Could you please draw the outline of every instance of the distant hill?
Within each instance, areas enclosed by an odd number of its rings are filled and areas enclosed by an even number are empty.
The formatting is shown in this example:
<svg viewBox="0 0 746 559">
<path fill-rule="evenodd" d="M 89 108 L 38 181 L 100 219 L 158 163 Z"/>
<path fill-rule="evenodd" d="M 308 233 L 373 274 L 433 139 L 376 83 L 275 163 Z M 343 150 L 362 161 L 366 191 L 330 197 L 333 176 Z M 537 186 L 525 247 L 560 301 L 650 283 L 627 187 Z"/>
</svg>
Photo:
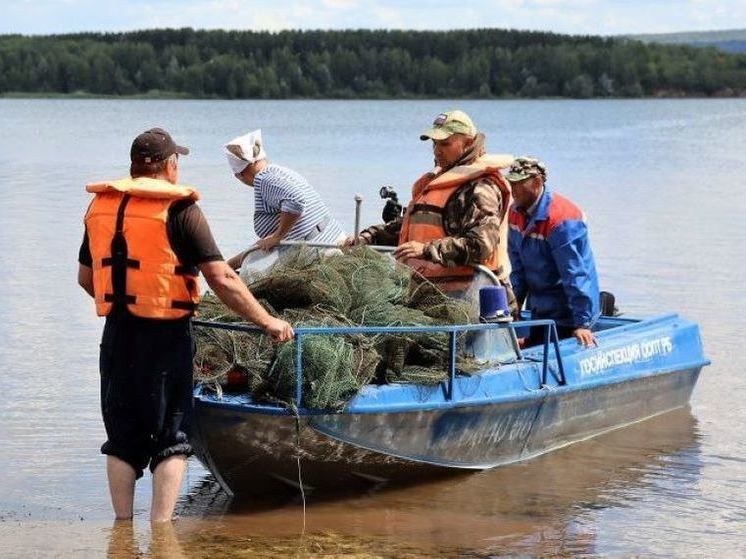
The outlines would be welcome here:
<svg viewBox="0 0 746 559">
<path fill-rule="evenodd" d="M 711 46 L 730 53 L 746 53 L 746 29 L 735 29 L 733 30 L 710 31 L 700 32 L 685 32 L 662 34 L 632 35 L 626 36 L 629 38 L 649 43 L 672 44 L 683 44 L 700 47 L 706 47 Z"/>
<path fill-rule="evenodd" d="M 746 54 L 730 54 L 714 49 L 646 42 L 620 37 L 576 36 L 502 29 L 482 29 L 443 31 L 368 30 L 258 32 L 248 31 L 200 30 L 186 29 L 156 29 L 122 33 L 86 33 L 44 36 L 0 35 L 0 95 L 144 96 L 245 99 L 266 98 L 450 98 L 625 97 L 746 96 Z M 741 40 L 720 34 L 718 40 Z"/>
</svg>

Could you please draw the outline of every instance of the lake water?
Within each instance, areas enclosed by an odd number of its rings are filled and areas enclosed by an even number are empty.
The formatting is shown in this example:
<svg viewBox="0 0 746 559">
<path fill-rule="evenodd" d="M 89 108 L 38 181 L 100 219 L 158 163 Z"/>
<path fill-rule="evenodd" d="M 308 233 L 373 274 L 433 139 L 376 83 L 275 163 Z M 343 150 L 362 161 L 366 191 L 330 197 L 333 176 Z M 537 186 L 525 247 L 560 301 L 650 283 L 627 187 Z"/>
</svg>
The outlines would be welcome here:
<svg viewBox="0 0 746 559">
<path fill-rule="evenodd" d="M 0 556 L 127 556 L 137 552 L 154 557 L 318 555 L 479 557 L 493 555 L 743 556 L 746 552 L 746 412 L 746 357 L 741 345 L 746 319 L 746 251 L 740 224 L 746 213 L 746 100 L 524 101 L 262 101 L 0 100 L 0 372 Z M 134 528 L 113 527 L 100 446 L 105 437 L 98 407 L 98 344 L 102 322 L 94 316 L 92 301 L 76 286 L 77 254 L 87 202 L 85 182 L 126 175 L 131 138 L 146 128 L 160 124 L 193 153 L 182 160 L 182 182 L 200 187 L 203 207 L 226 257 L 252 242 L 252 192 L 233 179 L 222 154 L 222 143 L 250 129 L 262 127 L 270 159 L 307 175 L 348 230 L 353 227 L 354 193 L 364 194 L 363 224 L 377 222 L 381 205 L 376 193 L 381 185 L 395 185 L 406 200 L 410 183 L 432 164 L 429 146 L 417 136 L 441 110 L 464 108 L 487 135 L 490 151 L 539 155 L 549 166 L 549 184 L 578 203 L 586 211 L 603 288 L 615 292 L 620 309 L 636 317 L 676 310 L 701 324 L 706 352 L 713 362 L 702 374 L 690 407 L 520 464 L 426 484 L 327 501 L 309 500 L 303 529 L 303 508 L 297 500 L 267 505 L 228 502 L 196 461 L 190 462 L 179 510 L 182 518 L 174 527 L 152 532 L 146 519 L 150 490 L 148 476 L 138 484 Z"/>
</svg>

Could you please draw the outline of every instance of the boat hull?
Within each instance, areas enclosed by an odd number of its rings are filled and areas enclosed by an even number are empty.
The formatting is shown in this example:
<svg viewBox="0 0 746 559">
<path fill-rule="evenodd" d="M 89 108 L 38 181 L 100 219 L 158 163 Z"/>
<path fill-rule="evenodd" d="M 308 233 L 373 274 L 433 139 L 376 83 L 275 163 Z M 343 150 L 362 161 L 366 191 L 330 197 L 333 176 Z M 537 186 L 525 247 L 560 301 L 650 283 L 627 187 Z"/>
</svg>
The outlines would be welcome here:
<svg viewBox="0 0 746 559">
<path fill-rule="evenodd" d="M 701 371 L 700 366 L 573 388 L 547 386 L 530 391 L 521 398 L 499 402 L 418 409 L 396 412 L 343 413 L 295 416 L 241 411 L 240 407 L 217 404 L 208 397 L 197 397 L 198 430 L 195 441 L 199 457 L 225 488 L 237 493 L 258 494 L 277 491 L 278 487 L 297 487 L 300 478 L 305 488 L 333 489 L 355 485 L 408 481 L 459 470 L 490 468 L 526 459 L 686 405 Z"/>
</svg>

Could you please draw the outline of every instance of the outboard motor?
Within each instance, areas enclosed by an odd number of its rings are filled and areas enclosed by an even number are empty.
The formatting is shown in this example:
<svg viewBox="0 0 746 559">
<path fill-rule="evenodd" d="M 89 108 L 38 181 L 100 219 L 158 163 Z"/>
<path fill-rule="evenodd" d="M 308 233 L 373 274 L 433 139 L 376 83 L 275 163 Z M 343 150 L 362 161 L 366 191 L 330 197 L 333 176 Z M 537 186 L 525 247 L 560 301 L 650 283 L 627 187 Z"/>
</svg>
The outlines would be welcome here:
<svg viewBox="0 0 746 559">
<path fill-rule="evenodd" d="M 600 291 L 600 310 L 602 316 L 607 316 L 611 317 L 620 316 L 621 314 L 615 303 L 615 296 L 610 292 L 604 291 Z"/>
<path fill-rule="evenodd" d="M 380 198 L 387 200 L 382 212 L 382 218 L 385 223 L 396 220 L 403 215 L 403 206 L 399 203 L 398 196 L 393 187 L 389 186 L 382 186 L 379 191 Z"/>
</svg>

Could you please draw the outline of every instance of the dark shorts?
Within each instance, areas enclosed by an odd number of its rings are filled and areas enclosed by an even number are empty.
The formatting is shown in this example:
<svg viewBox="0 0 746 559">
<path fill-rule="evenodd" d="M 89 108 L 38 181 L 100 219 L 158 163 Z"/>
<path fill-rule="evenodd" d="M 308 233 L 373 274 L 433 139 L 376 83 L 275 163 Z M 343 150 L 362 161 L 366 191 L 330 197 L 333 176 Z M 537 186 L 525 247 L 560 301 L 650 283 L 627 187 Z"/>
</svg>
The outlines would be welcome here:
<svg viewBox="0 0 746 559">
<path fill-rule="evenodd" d="M 192 387 L 192 362 L 194 351 L 190 320 L 151 320 L 126 315 L 107 317 L 102 338 L 100 356 L 102 414 L 108 439 L 100 449 L 103 454 L 115 456 L 132 465 L 139 479 L 148 463 L 152 472 L 161 461 L 171 456 L 194 454 L 188 438 L 193 416 Z"/>
</svg>

